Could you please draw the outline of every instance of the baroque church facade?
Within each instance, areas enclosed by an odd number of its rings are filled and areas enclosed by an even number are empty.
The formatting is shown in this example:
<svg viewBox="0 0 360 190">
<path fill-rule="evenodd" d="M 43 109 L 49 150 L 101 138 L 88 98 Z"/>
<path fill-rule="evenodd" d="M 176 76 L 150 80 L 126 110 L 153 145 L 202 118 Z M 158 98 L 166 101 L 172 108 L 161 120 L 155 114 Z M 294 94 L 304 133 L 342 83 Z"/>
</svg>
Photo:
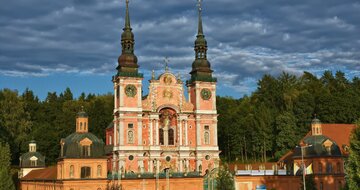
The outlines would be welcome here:
<svg viewBox="0 0 360 190">
<path fill-rule="evenodd" d="M 207 59 L 207 42 L 203 33 L 201 13 L 201 8 L 199 8 L 198 31 L 195 42 L 195 57 L 190 71 L 190 62 L 189 67 L 191 78 L 185 82 L 170 72 L 166 65 L 165 72 L 159 76 L 155 76 L 154 71 L 149 82 L 148 95 L 143 96 L 142 92 L 144 88 L 142 84 L 144 79 L 141 73 L 141 66 L 135 54 L 134 37 L 130 23 L 128 0 L 126 3 L 125 25 L 121 38 L 122 52 L 118 59 L 117 74 L 113 76 L 114 90 L 114 118 L 113 125 L 108 128 L 106 134 L 106 144 L 113 146 L 113 151 L 109 158 L 109 169 L 114 173 L 135 172 L 133 173 L 146 172 L 156 173 L 163 172 L 198 172 L 203 175 L 219 165 L 219 150 L 217 142 L 217 121 L 216 98 L 216 79 L 212 75 L 211 65 Z"/>
</svg>

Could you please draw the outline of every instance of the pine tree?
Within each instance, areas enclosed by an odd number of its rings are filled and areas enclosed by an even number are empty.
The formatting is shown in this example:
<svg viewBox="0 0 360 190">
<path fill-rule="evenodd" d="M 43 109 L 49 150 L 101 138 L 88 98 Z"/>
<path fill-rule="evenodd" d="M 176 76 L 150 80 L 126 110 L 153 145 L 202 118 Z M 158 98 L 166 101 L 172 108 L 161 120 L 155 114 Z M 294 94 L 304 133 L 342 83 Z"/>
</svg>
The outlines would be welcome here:
<svg viewBox="0 0 360 190">
<path fill-rule="evenodd" d="M 11 157 L 9 145 L 5 144 L 4 144 L 0 142 L 0 190 L 15 190 L 15 187 L 12 178 L 10 174 L 10 159 Z"/>
<path fill-rule="evenodd" d="M 224 167 L 221 167 L 218 173 L 218 177 L 216 179 L 216 189 L 219 190 L 235 190 L 234 181 L 234 179 L 227 166 L 222 166 Z"/>
<path fill-rule="evenodd" d="M 353 133 L 351 137 L 350 144 L 350 152 L 347 165 L 346 164 L 347 178 L 346 176 L 347 181 L 347 185 L 349 189 L 350 190 L 357 190 L 360 186 L 360 126 L 360 120 L 357 121 L 357 126 Z"/>
</svg>

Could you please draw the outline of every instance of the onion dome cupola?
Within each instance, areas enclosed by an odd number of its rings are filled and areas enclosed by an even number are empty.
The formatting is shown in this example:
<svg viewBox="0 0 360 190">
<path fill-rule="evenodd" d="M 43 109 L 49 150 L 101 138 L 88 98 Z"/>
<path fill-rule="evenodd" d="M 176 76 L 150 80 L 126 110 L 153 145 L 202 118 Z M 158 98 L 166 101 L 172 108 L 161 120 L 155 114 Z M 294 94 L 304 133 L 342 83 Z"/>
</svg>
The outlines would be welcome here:
<svg viewBox="0 0 360 190">
<path fill-rule="evenodd" d="M 20 156 L 20 168 L 38 168 L 45 167 L 45 158 L 41 153 L 37 152 L 36 141 L 33 140 L 29 142 L 29 152 L 25 153 Z"/>
<path fill-rule="evenodd" d="M 135 77 L 143 77 L 138 72 L 139 65 L 136 63 L 138 62 L 137 57 L 134 53 L 134 35 L 130 24 L 129 7 L 129 0 L 126 0 L 126 8 L 125 23 L 125 27 L 123 28 L 123 32 L 121 36 L 122 53 L 121 54 L 118 59 L 118 64 L 117 68 L 119 77 L 120 76 Z"/>
<path fill-rule="evenodd" d="M 308 136 L 303 139 L 303 144 L 306 144 L 303 148 L 303 153 L 304 157 L 341 157 L 342 155 L 339 147 L 334 140 L 333 140 L 326 136 L 322 135 L 317 135 L 315 136 Z M 301 146 L 299 146 L 295 148 L 293 157 L 296 158 L 301 158 Z"/>
<path fill-rule="evenodd" d="M 93 134 L 88 131 L 88 116 L 86 112 L 82 109 L 77 115 L 76 120 L 76 132 L 71 134 L 65 138 L 61 139 L 60 144 L 61 145 L 60 158 L 99 158 L 105 156 L 104 151 L 104 146 L 105 146 L 104 142 Z"/>
<path fill-rule="evenodd" d="M 205 38 L 205 36 L 203 32 L 202 19 L 202 15 L 201 0 L 199 0 L 198 19 L 198 33 L 196 37 L 194 49 L 195 51 L 195 59 L 192 65 L 192 71 L 190 72 L 191 76 L 191 81 L 201 81 L 212 82 L 216 82 L 216 79 L 212 77 L 212 74 L 213 70 L 211 70 L 211 65 L 207 58 L 207 42 Z"/>
</svg>

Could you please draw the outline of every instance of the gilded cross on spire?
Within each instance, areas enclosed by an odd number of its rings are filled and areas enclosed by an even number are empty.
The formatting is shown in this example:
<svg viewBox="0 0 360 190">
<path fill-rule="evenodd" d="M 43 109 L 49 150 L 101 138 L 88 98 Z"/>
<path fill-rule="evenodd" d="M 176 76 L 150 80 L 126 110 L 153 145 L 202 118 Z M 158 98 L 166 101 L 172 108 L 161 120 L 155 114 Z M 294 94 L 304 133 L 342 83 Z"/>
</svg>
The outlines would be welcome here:
<svg viewBox="0 0 360 190">
<path fill-rule="evenodd" d="M 164 61 L 165 65 L 165 72 L 168 72 L 169 70 L 169 69 L 168 65 L 170 61 L 168 57 L 165 57 Z"/>
</svg>

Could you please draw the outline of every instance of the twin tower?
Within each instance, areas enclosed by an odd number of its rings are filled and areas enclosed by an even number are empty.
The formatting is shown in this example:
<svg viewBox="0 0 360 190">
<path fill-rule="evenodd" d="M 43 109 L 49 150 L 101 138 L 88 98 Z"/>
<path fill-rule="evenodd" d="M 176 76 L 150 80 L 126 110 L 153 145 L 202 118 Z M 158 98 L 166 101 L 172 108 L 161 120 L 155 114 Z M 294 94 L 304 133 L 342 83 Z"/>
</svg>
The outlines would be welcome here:
<svg viewBox="0 0 360 190">
<path fill-rule="evenodd" d="M 191 77 L 186 83 L 187 93 L 187 99 L 185 96 L 184 83 L 167 69 L 160 75 L 156 77 L 154 73 L 149 81 L 148 94 L 142 95 L 142 84 L 143 76 L 139 71 L 140 66 L 134 51 L 134 35 L 130 24 L 129 7 L 129 1 L 127 0 L 126 5 L 125 25 L 121 38 L 122 52 L 118 59 L 117 74 L 113 76 L 114 90 L 114 118 L 112 127 L 107 128 L 106 135 L 106 144 L 113 147 L 112 153 L 109 157 L 109 168 L 114 173 L 135 172 L 133 173 L 144 172 L 158 173 L 167 171 L 185 173 L 194 172 L 202 175 L 219 166 L 219 150 L 217 140 L 216 80 L 212 75 L 211 65 L 207 59 L 207 43 L 203 31 L 201 13 L 201 9 L 199 5 L 198 31 L 195 42 L 195 56 L 190 73 Z"/>
</svg>

